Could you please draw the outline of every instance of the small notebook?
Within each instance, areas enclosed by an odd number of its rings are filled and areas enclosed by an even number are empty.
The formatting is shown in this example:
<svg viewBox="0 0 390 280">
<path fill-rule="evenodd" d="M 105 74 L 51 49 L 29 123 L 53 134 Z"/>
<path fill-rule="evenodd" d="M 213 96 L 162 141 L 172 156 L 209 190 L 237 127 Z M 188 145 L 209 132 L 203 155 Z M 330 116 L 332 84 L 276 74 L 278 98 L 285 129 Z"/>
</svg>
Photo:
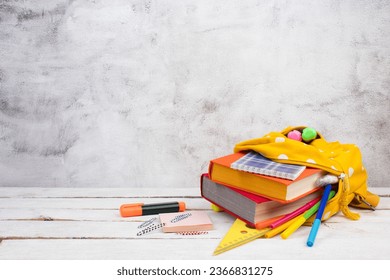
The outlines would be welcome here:
<svg viewBox="0 0 390 280">
<path fill-rule="evenodd" d="M 265 157 L 258 153 L 251 151 L 246 154 L 242 157 L 236 161 L 232 163 L 230 167 L 233 169 L 264 175 L 270 176 L 292 180 L 294 180 L 305 170 L 306 166 L 299 165 L 287 164 L 275 162 Z"/>
<path fill-rule="evenodd" d="M 185 212 L 171 213 L 167 213 L 159 214 L 160 220 L 163 225 L 163 232 L 178 232 L 199 231 L 205 231 L 213 229 L 213 225 L 211 221 L 206 212 L 202 211 L 187 211 Z"/>
</svg>

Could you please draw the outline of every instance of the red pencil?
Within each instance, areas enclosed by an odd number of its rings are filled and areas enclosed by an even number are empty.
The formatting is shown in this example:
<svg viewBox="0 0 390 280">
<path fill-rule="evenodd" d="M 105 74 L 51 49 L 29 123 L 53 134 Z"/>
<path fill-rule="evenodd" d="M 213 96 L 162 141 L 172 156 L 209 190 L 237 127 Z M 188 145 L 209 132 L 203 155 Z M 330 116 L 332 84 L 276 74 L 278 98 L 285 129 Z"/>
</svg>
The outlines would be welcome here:
<svg viewBox="0 0 390 280">
<path fill-rule="evenodd" d="M 319 201 L 321 200 L 321 197 L 319 197 L 309 202 L 303 206 L 297 209 L 281 218 L 269 225 L 270 228 L 275 228 L 281 225 L 290 220 L 303 213 L 307 210 L 309 209 Z"/>
</svg>

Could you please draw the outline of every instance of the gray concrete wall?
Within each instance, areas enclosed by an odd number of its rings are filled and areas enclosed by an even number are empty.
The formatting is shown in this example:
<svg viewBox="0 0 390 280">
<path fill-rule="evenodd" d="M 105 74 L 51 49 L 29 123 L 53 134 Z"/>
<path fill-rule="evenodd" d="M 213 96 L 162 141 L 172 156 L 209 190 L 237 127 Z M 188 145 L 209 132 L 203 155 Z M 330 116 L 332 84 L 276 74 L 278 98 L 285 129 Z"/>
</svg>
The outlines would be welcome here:
<svg viewBox="0 0 390 280">
<path fill-rule="evenodd" d="M 2 0 L 0 4 L 0 186 L 86 187 L 198 187 L 200 173 L 206 172 L 209 160 L 231 152 L 235 143 L 292 125 L 309 125 L 321 132 L 327 140 L 356 144 L 361 148 L 371 187 L 389 187 L 390 71 L 390 1 L 252 1 L 217 0 L 213 1 L 178 0 L 86 1 L 47 0 L 43 1 Z"/>
</svg>

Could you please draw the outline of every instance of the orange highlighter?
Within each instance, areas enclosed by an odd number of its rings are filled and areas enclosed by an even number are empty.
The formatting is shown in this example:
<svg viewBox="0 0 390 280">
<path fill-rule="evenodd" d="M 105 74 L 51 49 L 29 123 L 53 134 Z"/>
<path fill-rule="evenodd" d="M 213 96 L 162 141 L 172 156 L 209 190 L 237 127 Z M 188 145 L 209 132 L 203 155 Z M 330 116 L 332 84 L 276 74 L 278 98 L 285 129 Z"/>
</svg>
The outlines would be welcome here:
<svg viewBox="0 0 390 280">
<path fill-rule="evenodd" d="M 141 216 L 157 214 L 163 213 L 180 212 L 185 211 L 185 202 L 168 202 L 170 203 L 165 203 L 145 204 L 141 203 L 129 204 L 124 204 L 120 206 L 120 213 L 122 217 L 126 217 Z"/>
</svg>

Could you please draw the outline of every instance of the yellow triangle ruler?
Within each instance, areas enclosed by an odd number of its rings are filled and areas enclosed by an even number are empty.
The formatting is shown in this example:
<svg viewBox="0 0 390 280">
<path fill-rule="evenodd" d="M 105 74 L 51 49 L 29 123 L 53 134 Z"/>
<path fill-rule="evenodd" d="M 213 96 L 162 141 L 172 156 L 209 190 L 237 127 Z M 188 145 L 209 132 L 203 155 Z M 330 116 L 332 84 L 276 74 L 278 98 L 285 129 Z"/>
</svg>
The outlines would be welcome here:
<svg viewBox="0 0 390 280">
<path fill-rule="evenodd" d="M 256 239 L 262 236 L 271 229 L 267 228 L 260 230 L 253 228 L 248 227 L 245 222 L 239 219 L 236 219 L 232 226 L 221 241 L 215 250 L 213 255 L 217 255 L 247 243 Z"/>
</svg>

